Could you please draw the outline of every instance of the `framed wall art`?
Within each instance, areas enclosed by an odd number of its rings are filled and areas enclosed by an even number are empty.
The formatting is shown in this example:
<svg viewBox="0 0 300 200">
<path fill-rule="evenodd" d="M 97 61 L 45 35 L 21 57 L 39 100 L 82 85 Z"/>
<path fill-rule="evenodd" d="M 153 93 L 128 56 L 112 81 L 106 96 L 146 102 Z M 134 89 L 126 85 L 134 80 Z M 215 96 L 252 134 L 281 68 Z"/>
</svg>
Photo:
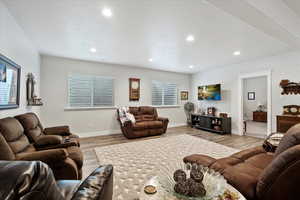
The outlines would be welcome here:
<svg viewBox="0 0 300 200">
<path fill-rule="evenodd" d="M 255 92 L 248 92 L 248 100 L 255 100 Z"/>
<path fill-rule="evenodd" d="M 20 95 L 20 83 L 21 67 L 6 57 L 0 54 L 0 109 L 10 109 L 17 108 L 19 107 Z"/>
<path fill-rule="evenodd" d="M 184 101 L 188 100 L 188 91 L 181 91 L 180 94 L 181 100 Z"/>
<path fill-rule="evenodd" d="M 129 100 L 132 101 L 139 101 L 140 97 L 140 79 L 136 78 L 129 78 Z"/>
</svg>

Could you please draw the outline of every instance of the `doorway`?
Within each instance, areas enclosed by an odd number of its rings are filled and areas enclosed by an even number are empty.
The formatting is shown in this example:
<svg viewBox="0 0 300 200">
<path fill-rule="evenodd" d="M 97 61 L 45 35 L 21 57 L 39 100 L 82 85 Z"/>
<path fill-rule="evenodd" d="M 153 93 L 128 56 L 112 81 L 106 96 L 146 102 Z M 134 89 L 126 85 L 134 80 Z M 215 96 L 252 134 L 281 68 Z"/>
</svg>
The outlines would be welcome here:
<svg viewBox="0 0 300 200">
<path fill-rule="evenodd" d="M 265 72 L 259 72 L 240 76 L 240 98 L 239 121 L 240 128 L 239 126 L 240 135 L 255 136 L 253 137 L 266 138 L 271 132 L 271 107 L 271 74 L 270 70 Z"/>
</svg>

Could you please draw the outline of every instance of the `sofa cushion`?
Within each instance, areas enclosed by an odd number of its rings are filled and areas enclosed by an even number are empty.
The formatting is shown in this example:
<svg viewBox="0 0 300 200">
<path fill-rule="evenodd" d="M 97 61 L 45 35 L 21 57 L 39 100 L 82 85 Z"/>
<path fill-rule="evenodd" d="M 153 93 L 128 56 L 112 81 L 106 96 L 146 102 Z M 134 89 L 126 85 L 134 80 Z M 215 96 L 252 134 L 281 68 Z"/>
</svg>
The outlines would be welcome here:
<svg viewBox="0 0 300 200">
<path fill-rule="evenodd" d="M 1 133 L 0 134 L 0 160 L 14 160 L 15 158 L 14 152 L 12 150 L 9 145 L 6 141 L 4 137 L 3 137 Z"/>
<path fill-rule="evenodd" d="M 134 124 L 133 125 L 133 130 L 137 130 L 152 129 L 162 128 L 163 127 L 163 123 L 160 121 L 141 121 L 143 122 L 138 122 Z"/>
<path fill-rule="evenodd" d="M 1 119 L 0 120 L 0 131 L 12 150 L 15 154 L 25 151 L 30 147 L 30 144 L 28 139 L 24 134 L 24 130 L 22 126 L 19 122 L 19 121 L 14 118 L 10 117 L 5 118 Z"/>
<path fill-rule="evenodd" d="M 140 110 L 141 115 L 154 115 L 154 110 L 155 108 L 154 107 L 146 106 L 142 106 L 141 105 Z"/>
<path fill-rule="evenodd" d="M 261 169 L 255 167 L 250 164 L 246 163 L 239 163 L 239 164 L 226 168 L 222 173 L 225 178 L 231 185 L 239 190 L 246 198 L 247 199 L 255 199 L 256 193 L 256 186 L 258 179 L 259 176 L 262 171 Z"/>
<path fill-rule="evenodd" d="M 140 114 L 140 108 L 138 107 L 129 107 L 129 112 L 134 115 L 135 115 L 135 116 Z"/>
<path fill-rule="evenodd" d="M 141 115 L 134 115 L 135 117 L 136 122 L 142 122 L 143 120 L 143 116 Z"/>
<path fill-rule="evenodd" d="M 300 144 L 300 124 L 297 124 L 288 130 L 288 131 L 281 140 L 275 152 L 275 156 L 276 156 L 293 146 Z"/>
<path fill-rule="evenodd" d="M 40 124 L 38 117 L 33 113 L 28 113 L 24 114 L 16 116 L 15 117 L 22 125 L 24 129 L 25 134 L 26 134 L 31 142 L 36 142 L 39 137 L 43 134 L 42 126 Z"/>
<path fill-rule="evenodd" d="M 155 120 L 155 116 L 153 115 L 141 115 L 142 119 L 142 121 L 154 121 Z"/>
<path fill-rule="evenodd" d="M 36 128 L 39 125 L 39 121 L 37 117 L 34 113 L 25 113 L 27 114 L 24 114 L 20 115 L 14 117 L 19 120 L 20 124 L 21 123 L 25 130 L 28 130 Z"/>
</svg>

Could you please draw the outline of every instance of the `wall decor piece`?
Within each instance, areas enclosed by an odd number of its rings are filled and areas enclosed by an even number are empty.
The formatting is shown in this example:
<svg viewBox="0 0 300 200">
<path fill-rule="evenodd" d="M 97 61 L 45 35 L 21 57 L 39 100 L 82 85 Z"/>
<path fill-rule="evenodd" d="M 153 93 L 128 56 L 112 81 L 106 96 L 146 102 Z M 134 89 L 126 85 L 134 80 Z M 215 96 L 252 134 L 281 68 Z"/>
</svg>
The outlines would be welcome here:
<svg viewBox="0 0 300 200">
<path fill-rule="evenodd" d="M 140 95 L 140 79 L 136 78 L 130 78 L 129 81 L 129 100 L 132 101 L 139 101 Z"/>
<path fill-rule="evenodd" d="M 219 113 L 219 117 L 222 118 L 228 118 L 228 114 L 226 113 Z"/>
<path fill-rule="evenodd" d="M 10 109 L 17 108 L 19 107 L 20 91 L 20 81 L 21 67 L 6 57 L 0 54 L 0 109 Z"/>
<path fill-rule="evenodd" d="M 37 97 L 35 94 L 35 85 L 36 83 L 34 75 L 31 73 L 30 72 L 27 76 L 26 89 L 27 89 L 26 94 L 27 92 L 27 105 L 32 106 L 41 106 L 43 105 L 42 100 L 42 99 Z"/>
<path fill-rule="evenodd" d="M 181 100 L 184 101 L 188 100 L 188 91 L 181 91 L 180 94 Z"/>
<path fill-rule="evenodd" d="M 207 110 L 207 115 L 211 116 L 215 116 L 216 110 L 216 108 L 214 107 L 208 107 Z"/>
<path fill-rule="evenodd" d="M 248 92 L 248 100 L 255 100 L 255 92 Z"/>
<path fill-rule="evenodd" d="M 222 99 L 221 94 L 221 84 L 216 84 L 214 85 L 199 86 L 198 89 L 198 100 L 207 100 L 220 101 Z"/>
<path fill-rule="evenodd" d="M 291 82 L 288 80 L 283 80 L 280 82 L 280 86 L 281 86 L 283 90 L 281 94 L 283 95 L 296 94 L 300 94 L 300 83 Z"/>
<path fill-rule="evenodd" d="M 285 105 L 287 106 L 283 106 L 283 115 L 300 115 L 300 106 L 296 105 Z"/>
</svg>

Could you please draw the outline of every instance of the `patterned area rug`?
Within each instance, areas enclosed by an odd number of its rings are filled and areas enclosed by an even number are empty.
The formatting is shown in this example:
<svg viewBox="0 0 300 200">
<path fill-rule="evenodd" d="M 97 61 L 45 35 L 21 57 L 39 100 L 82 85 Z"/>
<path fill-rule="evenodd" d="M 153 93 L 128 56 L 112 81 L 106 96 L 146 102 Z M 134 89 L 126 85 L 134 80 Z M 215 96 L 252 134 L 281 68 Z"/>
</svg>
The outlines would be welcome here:
<svg viewBox="0 0 300 200">
<path fill-rule="evenodd" d="M 113 200 L 131 200 L 138 199 L 141 190 L 146 181 L 160 172 L 162 167 L 178 166 L 178 163 L 181 163 L 184 157 L 193 154 L 203 154 L 218 158 L 228 156 L 238 151 L 238 150 L 231 148 L 212 142 L 195 137 L 184 134 L 178 136 L 166 137 L 141 141 L 95 148 L 96 154 L 101 164 L 112 164 L 114 167 L 114 195 Z"/>
</svg>

